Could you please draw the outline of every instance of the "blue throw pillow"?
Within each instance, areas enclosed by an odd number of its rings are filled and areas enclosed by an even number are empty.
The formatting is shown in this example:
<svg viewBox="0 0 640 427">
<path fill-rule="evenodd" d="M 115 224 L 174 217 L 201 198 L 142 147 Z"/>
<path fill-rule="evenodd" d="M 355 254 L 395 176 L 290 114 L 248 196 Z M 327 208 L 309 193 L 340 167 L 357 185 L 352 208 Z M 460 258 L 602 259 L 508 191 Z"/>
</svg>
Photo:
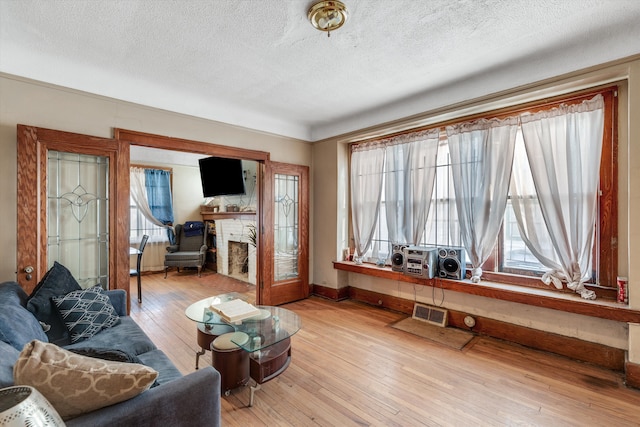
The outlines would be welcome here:
<svg viewBox="0 0 640 427">
<path fill-rule="evenodd" d="M 54 264 L 38 284 L 27 301 L 27 309 L 40 321 L 50 326 L 47 334 L 49 341 L 55 343 L 65 339 L 67 335 L 67 331 L 52 303 L 50 298 L 65 295 L 72 291 L 81 290 L 80 286 L 69 270 L 58 262 L 54 262 Z"/>
<path fill-rule="evenodd" d="M 52 300 L 56 307 L 66 327 L 70 334 L 71 342 L 75 343 L 89 338 L 106 328 L 113 326 L 118 323 L 119 318 L 110 302 L 108 296 L 104 294 L 99 284 L 93 287 L 85 290 L 73 291 L 61 297 L 53 297 Z"/>
<path fill-rule="evenodd" d="M 48 341 L 47 337 L 37 319 L 23 305 L 26 295 L 20 285 L 14 282 L 5 282 L 0 285 L 0 300 L 2 304 L 0 311 L 0 340 L 12 346 L 20 352 L 25 344 L 35 339 L 46 342 Z"/>
<path fill-rule="evenodd" d="M 13 370 L 14 365 L 21 352 L 5 342 L 0 341 L 0 388 L 8 387 L 14 385 Z"/>
</svg>

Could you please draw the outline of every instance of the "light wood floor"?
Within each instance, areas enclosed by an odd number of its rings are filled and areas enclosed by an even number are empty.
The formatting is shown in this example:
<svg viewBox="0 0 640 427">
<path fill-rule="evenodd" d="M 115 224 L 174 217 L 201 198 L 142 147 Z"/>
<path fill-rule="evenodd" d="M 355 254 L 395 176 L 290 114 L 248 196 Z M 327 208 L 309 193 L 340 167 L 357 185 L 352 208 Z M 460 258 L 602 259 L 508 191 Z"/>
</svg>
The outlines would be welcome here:
<svg viewBox="0 0 640 427">
<path fill-rule="evenodd" d="M 246 407 L 249 396 L 249 387 L 240 388 L 221 400 L 223 426 L 609 426 L 640 426 L 640 391 L 626 388 L 621 374 L 493 339 L 475 337 L 461 352 L 392 328 L 388 325 L 407 316 L 352 301 L 335 302 L 315 297 L 283 306 L 301 315 L 303 327 L 292 339 L 292 363 L 282 375 L 262 386 L 252 407 Z M 131 315 L 184 374 L 195 369 L 196 325 L 184 316 L 184 309 L 193 302 L 215 294 L 233 291 L 254 293 L 252 286 L 207 272 L 200 278 L 192 271 L 177 273 L 173 270 L 165 280 L 162 274 L 143 275 L 143 304 L 138 306 L 135 294 L 135 278 L 131 282 Z M 200 360 L 201 366 L 211 361 L 208 351 Z"/>
</svg>

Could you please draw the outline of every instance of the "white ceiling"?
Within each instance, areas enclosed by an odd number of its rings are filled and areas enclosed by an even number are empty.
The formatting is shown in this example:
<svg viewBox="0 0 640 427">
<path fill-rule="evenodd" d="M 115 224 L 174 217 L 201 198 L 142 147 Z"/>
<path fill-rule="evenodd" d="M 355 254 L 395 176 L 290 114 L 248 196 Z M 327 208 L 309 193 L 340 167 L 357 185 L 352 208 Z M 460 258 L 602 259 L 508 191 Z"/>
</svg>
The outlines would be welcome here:
<svg viewBox="0 0 640 427">
<path fill-rule="evenodd" d="M 343 0 L 351 13 L 346 25 L 329 36 L 312 28 L 305 15 L 313 0 L 0 0 L 0 72 L 24 77 L 136 103 L 310 141 L 326 138 L 640 53 L 640 0 Z"/>
</svg>

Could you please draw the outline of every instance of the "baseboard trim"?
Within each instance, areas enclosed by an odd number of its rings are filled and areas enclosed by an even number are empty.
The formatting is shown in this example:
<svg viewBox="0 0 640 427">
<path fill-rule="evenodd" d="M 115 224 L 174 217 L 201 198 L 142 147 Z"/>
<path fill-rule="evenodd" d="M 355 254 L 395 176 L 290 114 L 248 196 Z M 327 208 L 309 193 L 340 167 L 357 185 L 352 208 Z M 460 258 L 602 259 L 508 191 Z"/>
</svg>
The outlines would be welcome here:
<svg viewBox="0 0 640 427">
<path fill-rule="evenodd" d="M 311 291 L 312 294 L 318 296 L 337 301 L 343 300 L 349 298 L 349 287 L 339 288 L 340 289 L 331 288 L 319 285 L 313 284 Z"/>
<path fill-rule="evenodd" d="M 640 389 L 640 365 L 632 362 L 627 361 L 625 365 L 625 384 L 629 387 Z"/>
<path fill-rule="evenodd" d="M 627 362 L 625 371 L 625 363 L 626 351 L 608 346 L 525 327 L 499 321 L 493 319 L 474 316 L 476 321 L 473 331 L 478 334 L 505 340 L 539 350 L 545 351 L 574 359 L 619 372 L 627 372 L 627 384 L 634 387 L 639 387 L 631 384 L 640 384 L 640 365 L 635 365 Z M 335 289 L 314 285 L 313 294 L 336 300 L 344 299 L 344 295 L 353 300 L 412 315 L 414 302 L 409 300 L 362 289 L 350 287 Z M 468 313 L 458 312 L 449 310 L 448 325 L 462 329 L 470 330 L 464 323 L 464 318 Z"/>
</svg>

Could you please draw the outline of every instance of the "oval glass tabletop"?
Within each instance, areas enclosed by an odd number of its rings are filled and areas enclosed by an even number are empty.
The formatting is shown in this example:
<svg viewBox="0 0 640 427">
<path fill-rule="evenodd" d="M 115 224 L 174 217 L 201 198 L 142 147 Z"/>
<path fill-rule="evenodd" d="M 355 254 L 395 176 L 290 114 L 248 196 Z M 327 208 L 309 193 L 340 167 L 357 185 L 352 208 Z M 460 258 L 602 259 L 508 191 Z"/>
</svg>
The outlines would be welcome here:
<svg viewBox="0 0 640 427">
<path fill-rule="evenodd" d="M 260 309 L 261 314 L 245 320 L 238 325 L 234 325 L 237 331 L 241 331 L 245 333 L 249 336 L 249 340 L 245 342 L 235 342 L 235 344 L 247 351 L 252 352 L 260 350 L 270 346 L 290 337 L 296 333 L 301 327 L 301 322 L 300 318 L 295 312 L 281 307 L 271 306 L 256 306 Z"/>
<path fill-rule="evenodd" d="M 217 314 L 210 309 L 211 305 L 238 299 L 247 300 L 246 296 L 238 293 L 228 293 L 203 299 L 189 306 L 184 312 L 189 319 L 207 326 L 222 325 L 231 325 L 236 331 L 246 333 L 249 337 L 249 341 L 233 342 L 246 351 L 253 352 L 263 349 L 279 342 L 295 334 L 301 327 L 301 320 L 295 312 L 281 307 L 271 306 L 255 306 L 261 311 L 258 315 L 245 319 L 240 322 L 228 323 Z"/>
<path fill-rule="evenodd" d="M 196 322 L 208 325 L 228 324 L 210 309 L 211 305 L 234 300 L 235 299 L 239 299 L 246 300 L 246 296 L 238 293 L 228 293 L 206 298 L 192 304 L 186 308 L 185 313 L 188 318 Z"/>
</svg>

